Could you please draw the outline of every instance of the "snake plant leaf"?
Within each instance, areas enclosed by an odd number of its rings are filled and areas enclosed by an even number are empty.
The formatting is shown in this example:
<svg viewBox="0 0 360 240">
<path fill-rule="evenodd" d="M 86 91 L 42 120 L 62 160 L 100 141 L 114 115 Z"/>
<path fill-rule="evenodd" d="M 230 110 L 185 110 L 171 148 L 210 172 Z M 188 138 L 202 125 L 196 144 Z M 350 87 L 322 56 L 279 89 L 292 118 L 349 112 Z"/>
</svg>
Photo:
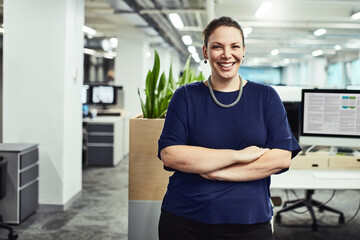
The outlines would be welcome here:
<svg viewBox="0 0 360 240">
<path fill-rule="evenodd" d="M 162 98 L 165 96 L 166 92 L 167 82 L 166 78 L 165 73 L 161 73 L 163 74 L 161 75 L 158 87 L 158 95 L 161 99 Z"/>
<path fill-rule="evenodd" d="M 140 89 L 138 87 L 138 94 L 140 99 L 142 111 L 143 113 L 143 117 L 145 118 L 149 117 L 147 115 L 147 111 L 144 103 L 140 93 Z"/>
</svg>

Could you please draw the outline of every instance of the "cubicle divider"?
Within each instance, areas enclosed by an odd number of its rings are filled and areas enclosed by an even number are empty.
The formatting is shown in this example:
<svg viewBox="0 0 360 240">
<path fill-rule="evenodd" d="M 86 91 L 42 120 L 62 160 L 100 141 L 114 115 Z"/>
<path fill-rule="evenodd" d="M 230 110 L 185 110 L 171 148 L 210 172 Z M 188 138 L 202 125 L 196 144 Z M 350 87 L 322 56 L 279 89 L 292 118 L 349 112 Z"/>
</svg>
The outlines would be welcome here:
<svg viewBox="0 0 360 240">
<path fill-rule="evenodd" d="M 172 173 L 164 170 L 162 161 L 158 159 L 157 154 L 158 146 L 158 142 L 164 123 L 164 119 L 145 119 L 138 115 L 137 117 L 130 119 L 130 140 L 129 163 L 129 211 L 128 234 L 128 239 L 131 240 L 145 239 L 150 240 L 158 240 L 158 235 L 157 230 L 162 200 L 165 193 L 169 178 Z"/>
</svg>

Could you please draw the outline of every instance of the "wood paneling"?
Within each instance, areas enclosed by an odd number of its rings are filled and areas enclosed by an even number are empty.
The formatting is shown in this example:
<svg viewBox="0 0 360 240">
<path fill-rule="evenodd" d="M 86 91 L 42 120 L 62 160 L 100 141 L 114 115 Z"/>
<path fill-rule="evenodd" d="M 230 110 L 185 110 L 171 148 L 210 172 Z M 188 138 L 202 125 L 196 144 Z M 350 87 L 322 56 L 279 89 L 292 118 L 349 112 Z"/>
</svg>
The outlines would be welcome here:
<svg viewBox="0 0 360 240">
<path fill-rule="evenodd" d="M 158 142 L 164 123 L 164 119 L 145 119 L 138 115 L 137 117 L 130 119 L 130 141 L 129 164 L 129 200 L 152 200 L 157 201 L 162 200 L 165 193 L 169 178 L 172 173 L 164 170 L 162 161 L 157 156 L 158 146 Z"/>
</svg>

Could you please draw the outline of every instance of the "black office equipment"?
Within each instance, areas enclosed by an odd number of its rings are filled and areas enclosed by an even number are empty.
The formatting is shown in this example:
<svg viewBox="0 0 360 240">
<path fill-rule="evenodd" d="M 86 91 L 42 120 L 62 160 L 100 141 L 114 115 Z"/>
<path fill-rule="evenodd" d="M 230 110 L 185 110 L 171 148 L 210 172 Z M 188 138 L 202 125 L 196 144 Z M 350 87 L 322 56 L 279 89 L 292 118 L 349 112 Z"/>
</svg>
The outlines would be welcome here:
<svg viewBox="0 0 360 240">
<path fill-rule="evenodd" d="M 102 109 L 106 109 L 108 105 L 112 105 L 116 104 L 117 96 L 117 91 L 116 87 L 108 85 L 98 85 L 96 86 L 91 86 L 91 103 L 93 104 L 100 105 L 104 108 Z"/>
<path fill-rule="evenodd" d="M 358 103 L 360 100 L 360 90 L 332 89 L 302 89 L 302 114 L 303 118 L 302 129 L 302 136 L 327 137 L 360 138 L 360 129 L 358 126 L 360 119 L 357 108 L 359 108 Z"/>
<path fill-rule="evenodd" d="M 7 159 L 8 162 L 7 167 L 7 184 L 6 188 L 7 192 L 6 196 L 0 201 L 0 213 L 4 222 L 8 224 L 18 224 L 20 223 L 34 213 L 35 213 L 38 208 L 39 182 L 39 154 L 37 144 L 23 143 L 0 143 L 0 155 Z"/>
<path fill-rule="evenodd" d="M 290 127 L 295 138 L 299 141 L 300 132 L 301 124 L 301 102 L 283 102 L 285 108 L 287 113 L 287 117 Z"/>
<path fill-rule="evenodd" d="M 301 137 L 305 136 L 318 137 L 311 141 L 319 141 L 310 143 L 315 145 L 322 142 L 322 137 L 329 139 L 333 138 L 334 145 L 340 144 L 337 138 L 355 139 L 351 141 L 355 142 L 360 136 L 360 130 L 359 126 L 360 118 L 359 112 L 360 90 L 308 89 L 302 89 L 302 110 L 301 133 Z M 327 206 L 325 204 L 313 199 L 314 190 L 308 188 L 305 192 L 305 198 L 285 202 L 282 209 L 275 214 L 275 222 L 281 223 L 281 213 L 302 207 L 306 207 L 310 214 L 312 219 L 311 229 L 315 232 L 318 228 L 317 220 L 315 215 L 314 208 L 318 208 L 321 211 L 329 211 L 338 214 L 339 218 L 338 222 L 342 224 L 346 221 L 343 212 Z M 351 153 L 351 149 L 345 148 L 338 148 L 341 149 Z"/>
<path fill-rule="evenodd" d="M 0 156 L 0 197 L 0 201 L 6 196 L 7 174 L 7 161 L 4 157 Z M 3 223 L 1 214 L 0 216 L 0 228 L 6 229 L 9 231 L 8 238 L 10 240 L 14 240 L 18 238 L 18 235 L 11 226 L 8 225 Z"/>
</svg>

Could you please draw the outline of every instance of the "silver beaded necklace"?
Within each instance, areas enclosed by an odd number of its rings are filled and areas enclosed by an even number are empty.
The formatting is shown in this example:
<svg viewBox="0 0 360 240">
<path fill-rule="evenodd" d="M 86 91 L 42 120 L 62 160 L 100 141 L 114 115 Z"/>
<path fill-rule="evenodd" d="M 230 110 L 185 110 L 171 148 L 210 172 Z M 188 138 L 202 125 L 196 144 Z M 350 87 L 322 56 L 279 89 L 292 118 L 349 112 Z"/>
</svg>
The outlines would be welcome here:
<svg viewBox="0 0 360 240">
<path fill-rule="evenodd" d="M 237 98 L 233 103 L 229 104 L 223 104 L 218 101 L 213 91 L 213 89 L 211 85 L 211 76 L 209 76 L 208 81 L 208 86 L 210 93 L 211 96 L 215 103 L 219 106 L 223 108 L 230 108 L 237 104 L 239 101 L 241 97 L 243 88 L 242 83 L 242 79 L 240 75 L 239 74 L 240 84 L 239 94 Z"/>
</svg>

